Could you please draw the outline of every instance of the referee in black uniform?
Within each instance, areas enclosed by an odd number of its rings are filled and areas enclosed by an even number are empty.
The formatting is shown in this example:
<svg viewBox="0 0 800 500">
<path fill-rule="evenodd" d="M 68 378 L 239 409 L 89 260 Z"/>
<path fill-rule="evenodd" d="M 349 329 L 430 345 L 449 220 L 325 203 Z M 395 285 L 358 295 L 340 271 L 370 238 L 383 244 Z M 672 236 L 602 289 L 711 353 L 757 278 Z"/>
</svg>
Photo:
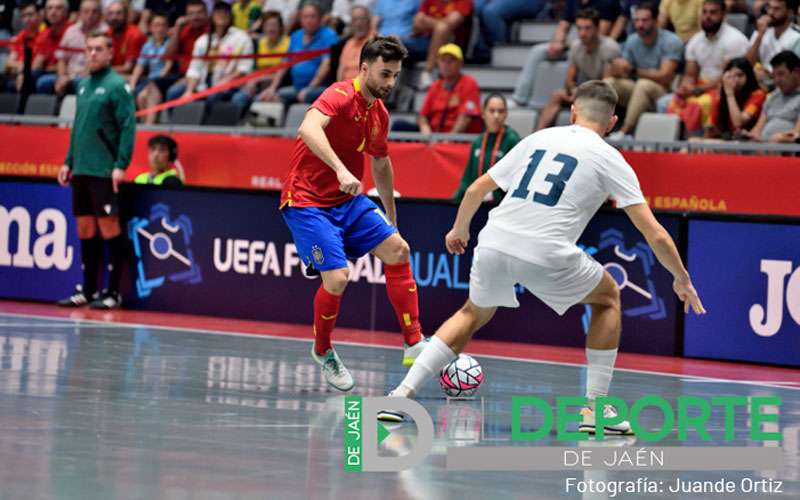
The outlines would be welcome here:
<svg viewBox="0 0 800 500">
<path fill-rule="evenodd" d="M 95 309 L 115 309 L 121 305 L 119 286 L 127 242 L 121 228 L 118 212 L 118 188 L 132 157 L 135 133 L 135 105 L 131 90 L 123 78 L 111 68 L 112 40 L 106 33 L 96 32 L 88 36 L 86 52 L 90 74 L 80 82 L 77 92 L 77 107 L 67 157 L 58 174 L 58 182 L 63 186 L 72 185 L 73 199 L 73 211 L 77 221 L 78 234 L 81 241 L 81 256 L 83 267 L 83 286 L 77 288 L 75 293 L 59 302 L 61 306 L 78 307 L 88 304 Z M 102 240 L 108 244 L 110 271 L 107 290 L 98 291 L 98 272 L 102 259 L 102 244 L 96 237 L 98 227 Z"/>
</svg>

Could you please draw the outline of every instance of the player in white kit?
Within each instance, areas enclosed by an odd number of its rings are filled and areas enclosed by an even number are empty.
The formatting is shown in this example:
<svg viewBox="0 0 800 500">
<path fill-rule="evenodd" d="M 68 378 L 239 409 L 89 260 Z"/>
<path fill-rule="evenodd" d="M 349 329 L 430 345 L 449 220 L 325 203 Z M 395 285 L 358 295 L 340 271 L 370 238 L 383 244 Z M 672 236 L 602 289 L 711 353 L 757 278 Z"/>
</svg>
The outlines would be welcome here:
<svg viewBox="0 0 800 500">
<path fill-rule="evenodd" d="M 441 326 L 398 387 L 389 394 L 398 397 L 412 397 L 425 382 L 455 358 L 464 348 L 474 333 L 491 319 L 498 307 L 518 307 L 514 285 L 520 283 L 560 315 L 574 304 L 590 304 L 592 312 L 586 344 L 587 368 L 586 396 L 589 402 L 578 430 L 595 433 L 594 399 L 608 394 L 619 343 L 621 322 L 620 292 L 617 283 L 599 263 L 575 245 L 596 210 L 610 197 L 622 208 L 645 238 L 659 260 L 674 277 L 673 288 L 688 312 L 690 307 L 698 314 L 706 313 L 671 237 L 654 217 L 643 196 L 635 173 L 619 152 L 602 139 L 618 121 L 614 111 L 617 101 L 616 91 L 603 81 L 589 81 L 577 88 L 571 112 L 571 126 L 544 129 L 525 138 L 491 169 L 471 185 L 461 203 L 453 228 L 445 237 L 449 253 L 463 254 L 470 238 L 469 226 L 484 197 L 499 187 L 508 192 L 501 204 L 490 212 L 488 222 L 479 235 L 470 273 L 469 298 L 464 306 Z M 605 434 L 631 434 L 629 421 L 605 428 Z M 383 420 L 402 421 L 402 414 L 384 410 L 377 417 Z M 615 415 L 613 408 L 603 408 L 607 416 Z"/>
</svg>

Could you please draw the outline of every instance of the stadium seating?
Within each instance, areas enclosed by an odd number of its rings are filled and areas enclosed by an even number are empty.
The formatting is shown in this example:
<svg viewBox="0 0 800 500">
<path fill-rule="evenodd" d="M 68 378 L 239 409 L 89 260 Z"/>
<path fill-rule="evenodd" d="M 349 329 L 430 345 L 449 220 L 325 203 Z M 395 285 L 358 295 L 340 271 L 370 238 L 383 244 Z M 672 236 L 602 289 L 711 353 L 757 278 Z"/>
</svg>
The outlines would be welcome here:
<svg viewBox="0 0 800 500">
<path fill-rule="evenodd" d="M 638 141 L 644 141 L 663 142 L 676 141 L 680 138 L 681 124 L 679 117 L 673 114 L 647 113 L 643 113 L 639 119 L 634 134 L 634 139 Z"/>
<path fill-rule="evenodd" d="M 507 124 L 512 128 L 519 133 L 520 137 L 524 137 L 533 132 L 538 118 L 538 112 L 531 109 L 522 109 L 512 109 L 508 111 Z"/>
<path fill-rule="evenodd" d="M 533 94 L 531 98 L 530 105 L 532 108 L 541 109 L 545 106 L 551 96 L 552 92 L 563 87 L 566 76 L 568 64 L 566 61 L 559 61 L 555 62 L 547 61 L 543 61 L 538 64 L 533 87 Z"/>
<path fill-rule="evenodd" d="M 304 103 L 295 103 L 290 106 L 286 114 L 286 120 L 285 118 L 284 128 L 291 131 L 296 132 L 299 126 L 302 122 L 309 105 Z"/>
<path fill-rule="evenodd" d="M 170 123 L 176 125 L 191 125 L 196 126 L 202 124 L 205 110 L 205 102 L 201 101 L 195 101 L 184 105 L 173 108 L 170 117 Z"/>
<path fill-rule="evenodd" d="M 207 114 L 204 124 L 212 126 L 235 126 L 239 124 L 242 116 L 242 108 L 237 103 L 220 101 L 212 104 L 210 110 Z"/>
<path fill-rule="evenodd" d="M 47 94 L 33 94 L 29 96 L 25 105 L 24 113 L 25 115 L 46 116 L 55 116 L 57 109 L 57 98 L 55 95 Z"/>
</svg>

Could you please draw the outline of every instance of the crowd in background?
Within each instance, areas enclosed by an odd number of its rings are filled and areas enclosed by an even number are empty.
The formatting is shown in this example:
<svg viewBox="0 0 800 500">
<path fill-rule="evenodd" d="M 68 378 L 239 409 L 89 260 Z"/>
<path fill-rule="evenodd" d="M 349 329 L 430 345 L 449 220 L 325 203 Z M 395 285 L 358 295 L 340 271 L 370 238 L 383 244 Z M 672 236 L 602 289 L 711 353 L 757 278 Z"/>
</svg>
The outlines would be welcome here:
<svg viewBox="0 0 800 500">
<path fill-rule="evenodd" d="M 88 73 L 83 49 L 88 35 L 96 31 L 108 31 L 114 40 L 113 68 L 127 79 L 140 110 L 237 79 L 254 71 L 282 64 L 283 58 L 206 59 L 202 56 L 263 55 L 327 48 L 331 52 L 281 69 L 257 81 L 207 96 L 207 105 L 230 100 L 245 114 L 253 102 L 312 103 L 331 82 L 355 77 L 361 48 L 374 34 L 399 36 L 410 51 L 405 85 L 427 93 L 415 120 L 395 121 L 394 130 L 448 133 L 479 133 L 487 129 L 480 87 L 464 65 L 490 63 L 492 47 L 513 41 L 512 23 L 526 18 L 557 22 L 551 41 L 531 46 L 510 96 L 502 98 L 501 112 L 529 106 L 540 62 L 566 59 L 569 68 L 562 88 L 556 89 L 539 113 L 535 129 L 553 125 L 560 111 L 568 109 L 576 85 L 591 79 L 606 79 L 619 93 L 621 120 L 612 138 L 630 138 L 641 115 L 647 111 L 679 115 L 686 136 L 698 140 L 738 140 L 796 142 L 800 136 L 800 31 L 794 23 L 798 0 L 663 0 L 659 3 L 641 0 L 235 0 L 231 2 L 200 0 L 48 0 L 42 5 L 34 0 L 3 0 L 0 4 L 0 38 L 8 41 L 1 84 L 4 92 L 68 95 Z M 725 20 L 730 12 L 749 15 L 752 32 L 749 37 Z M 155 123 L 159 116 L 153 112 L 141 118 L 144 123 Z M 389 106 L 401 105 L 395 97 Z"/>
</svg>

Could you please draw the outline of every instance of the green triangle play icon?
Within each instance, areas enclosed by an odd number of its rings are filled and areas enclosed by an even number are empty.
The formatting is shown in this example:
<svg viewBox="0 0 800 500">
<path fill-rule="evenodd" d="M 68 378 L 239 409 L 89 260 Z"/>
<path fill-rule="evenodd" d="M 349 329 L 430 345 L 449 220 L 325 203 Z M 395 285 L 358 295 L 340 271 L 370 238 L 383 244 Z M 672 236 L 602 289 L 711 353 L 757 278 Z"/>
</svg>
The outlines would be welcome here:
<svg viewBox="0 0 800 500">
<path fill-rule="evenodd" d="M 378 445 L 379 444 L 389 436 L 390 432 L 379 422 L 377 426 L 378 441 Z"/>
</svg>

